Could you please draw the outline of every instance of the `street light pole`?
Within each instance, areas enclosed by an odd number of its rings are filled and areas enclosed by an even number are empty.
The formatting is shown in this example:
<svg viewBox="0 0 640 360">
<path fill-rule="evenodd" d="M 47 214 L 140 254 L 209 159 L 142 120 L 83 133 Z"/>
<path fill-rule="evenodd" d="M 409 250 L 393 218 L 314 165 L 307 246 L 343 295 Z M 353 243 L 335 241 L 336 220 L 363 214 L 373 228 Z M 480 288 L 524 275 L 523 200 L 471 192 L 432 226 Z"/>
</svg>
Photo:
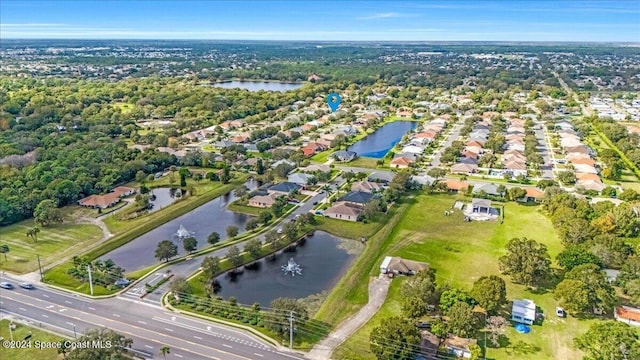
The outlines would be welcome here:
<svg viewBox="0 0 640 360">
<path fill-rule="evenodd" d="M 12 342 L 14 341 L 13 334 L 13 327 L 14 325 L 12 321 L 9 325 L 10 337 Z"/>
<path fill-rule="evenodd" d="M 77 339 L 76 328 L 75 323 L 73 324 L 74 338 Z"/>
</svg>

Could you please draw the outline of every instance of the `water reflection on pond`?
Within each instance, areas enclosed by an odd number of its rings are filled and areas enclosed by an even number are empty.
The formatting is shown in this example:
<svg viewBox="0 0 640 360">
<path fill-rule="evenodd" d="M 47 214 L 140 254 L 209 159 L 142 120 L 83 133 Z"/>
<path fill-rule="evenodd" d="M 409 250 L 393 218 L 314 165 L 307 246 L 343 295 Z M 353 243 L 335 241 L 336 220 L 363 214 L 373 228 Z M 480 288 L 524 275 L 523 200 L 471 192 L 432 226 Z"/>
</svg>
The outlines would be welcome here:
<svg viewBox="0 0 640 360">
<path fill-rule="evenodd" d="M 155 188 L 150 190 L 151 198 L 150 203 L 153 205 L 149 211 L 151 213 L 155 212 L 169 205 L 182 198 L 182 192 L 180 189 L 172 188 L 166 188 L 163 187 L 159 188 Z"/>
<path fill-rule="evenodd" d="M 178 240 L 176 234 L 181 226 L 193 234 L 198 241 L 198 249 L 208 245 L 207 240 L 208 235 L 215 231 L 219 233 L 222 241 L 227 238 L 226 228 L 231 225 L 238 226 L 240 234 L 244 233 L 246 223 L 251 216 L 233 212 L 227 208 L 228 204 L 236 199 L 232 191 L 215 199 L 144 234 L 124 245 L 100 257 L 102 260 L 111 259 L 119 266 L 128 271 L 134 271 L 157 263 L 154 254 L 158 243 L 163 240 L 172 240 L 178 247 L 179 256 L 184 254 L 182 242 Z M 244 184 L 250 189 L 256 189 L 257 183 L 252 180 Z"/>
<path fill-rule="evenodd" d="M 220 288 L 217 295 L 226 299 L 232 296 L 240 303 L 249 305 L 257 302 L 264 306 L 268 306 L 273 299 L 280 297 L 303 298 L 332 288 L 346 271 L 357 255 L 352 251 L 348 251 L 341 246 L 341 240 L 327 233 L 318 231 L 292 251 L 282 252 L 274 258 L 267 258 L 259 261 L 239 274 L 234 275 L 227 273 L 218 277 Z M 302 268 L 302 274 L 286 274 L 282 269 L 291 258 Z"/>
<path fill-rule="evenodd" d="M 383 158 L 402 138 L 407 132 L 417 127 L 418 122 L 406 121 L 396 121 L 387 124 L 378 129 L 373 133 L 357 142 L 348 148 L 349 151 L 354 151 L 360 156 L 374 158 Z"/>
</svg>

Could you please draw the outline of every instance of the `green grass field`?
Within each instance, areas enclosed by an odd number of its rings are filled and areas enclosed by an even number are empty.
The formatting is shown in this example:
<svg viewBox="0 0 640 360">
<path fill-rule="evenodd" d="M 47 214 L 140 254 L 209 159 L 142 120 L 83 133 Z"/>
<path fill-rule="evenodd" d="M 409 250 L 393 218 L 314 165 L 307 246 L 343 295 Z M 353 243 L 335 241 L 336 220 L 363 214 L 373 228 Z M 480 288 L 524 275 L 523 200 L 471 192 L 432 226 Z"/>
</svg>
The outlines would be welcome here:
<svg viewBox="0 0 640 360">
<path fill-rule="evenodd" d="M 127 114 L 131 112 L 134 108 L 134 106 L 133 104 L 118 102 L 119 103 L 114 103 L 114 106 L 120 110 L 123 114 Z"/>
<path fill-rule="evenodd" d="M 391 207 L 387 214 L 378 214 L 375 220 L 367 223 L 346 221 L 319 216 L 316 216 L 316 228 L 319 230 L 325 231 L 332 234 L 332 235 L 346 239 L 354 239 L 356 240 L 362 237 L 367 238 L 371 237 L 392 217 L 397 208 Z"/>
<path fill-rule="evenodd" d="M 22 340 L 31 332 L 31 336 L 30 340 L 32 345 L 31 349 L 7 349 L 0 345 L 0 359 L 5 360 L 24 360 L 28 359 L 49 360 L 63 359 L 63 354 L 58 354 L 57 349 L 35 349 L 34 341 L 47 342 L 55 342 L 62 341 L 63 337 L 41 330 L 37 328 L 29 327 L 20 323 L 15 323 L 17 329 L 13 331 L 13 336 L 14 340 Z M 0 321 L 0 336 L 7 340 L 11 340 L 9 328 L 10 320 L 4 319 Z"/>
<path fill-rule="evenodd" d="M 437 272 L 437 281 L 470 290 L 473 282 L 481 276 L 494 274 L 499 275 L 497 259 L 505 253 L 505 245 L 511 238 L 526 236 L 547 245 L 552 259 L 561 251 L 562 245 L 550 221 L 534 206 L 525 206 L 513 203 L 505 203 L 505 220 L 503 224 L 491 222 L 464 222 L 462 213 L 458 211 L 452 216 L 446 217 L 442 213 L 452 206 L 456 198 L 448 195 L 419 195 L 392 232 L 385 251 L 380 252 L 369 271 L 369 275 L 378 275 L 377 266 L 384 256 L 391 255 L 429 263 Z M 489 348 L 487 357 L 493 359 L 581 359 L 580 353 L 572 347 L 572 338 L 586 331 L 592 320 L 579 320 L 575 318 L 558 319 L 553 314 L 557 305 L 551 292 L 531 292 L 523 286 L 514 284 L 507 280 L 507 299 L 530 298 L 549 316 L 542 326 L 534 325 L 530 334 L 518 334 L 511 328 L 506 332 L 510 345 L 499 349 Z M 401 280 L 396 279 L 382 308 L 369 322 L 336 351 L 336 358 L 355 359 L 374 359 L 368 348 L 369 333 L 383 318 L 400 313 L 400 299 L 397 289 Z"/>
<path fill-rule="evenodd" d="M 33 220 L 26 220 L 18 223 L 0 228 L 0 244 L 7 244 L 9 248 L 6 261 L 3 255 L 0 255 L 0 268 L 6 270 L 17 273 L 24 273 L 37 270 L 38 266 L 36 254 L 39 254 L 42 266 L 52 263 L 62 257 L 79 252 L 99 240 L 102 235 L 100 228 L 94 225 L 82 224 L 77 225 L 71 224 L 56 224 L 45 227 L 40 227 L 40 231 L 37 235 L 37 242 L 26 236 L 26 231 L 35 226 Z"/>
</svg>

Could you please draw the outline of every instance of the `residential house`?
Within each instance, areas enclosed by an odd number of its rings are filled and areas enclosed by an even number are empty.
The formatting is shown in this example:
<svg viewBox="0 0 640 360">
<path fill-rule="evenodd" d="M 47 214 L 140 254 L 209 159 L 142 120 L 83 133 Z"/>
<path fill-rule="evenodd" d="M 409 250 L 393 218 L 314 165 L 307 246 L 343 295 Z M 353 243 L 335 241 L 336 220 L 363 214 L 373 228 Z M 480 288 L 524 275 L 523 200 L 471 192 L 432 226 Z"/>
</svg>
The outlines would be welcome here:
<svg viewBox="0 0 640 360">
<path fill-rule="evenodd" d="M 429 269 L 429 264 L 422 262 L 415 261 L 401 258 L 397 257 L 386 256 L 380 266 L 380 271 L 382 274 L 386 274 L 390 273 L 398 275 L 413 275 L 420 271 Z"/>
<path fill-rule="evenodd" d="M 523 189 L 526 191 L 526 195 L 522 198 L 517 200 L 520 202 L 541 202 L 543 199 L 545 195 L 544 191 L 543 191 L 539 189 L 530 187 L 527 187 Z"/>
<path fill-rule="evenodd" d="M 533 300 L 525 299 L 520 300 L 514 300 L 513 302 L 511 320 L 515 322 L 531 325 L 535 322 L 536 318 L 536 305 Z"/>
<path fill-rule="evenodd" d="M 287 196 L 293 192 L 301 189 L 301 186 L 295 183 L 290 182 L 286 181 L 287 182 L 283 182 L 273 185 L 267 189 L 267 192 L 271 194 L 272 193 L 283 195 Z"/>
<path fill-rule="evenodd" d="M 422 330 L 420 333 L 421 339 L 420 348 L 420 352 L 423 360 L 435 360 L 438 358 L 437 351 L 440 345 L 440 338 L 430 332 L 426 330 Z"/>
<path fill-rule="evenodd" d="M 408 145 L 403 147 L 401 151 L 404 153 L 420 154 L 424 152 L 424 147 L 422 147 L 415 145 L 411 144 L 413 145 Z"/>
<path fill-rule="evenodd" d="M 336 200 L 339 202 L 344 202 L 363 207 L 368 202 L 373 198 L 373 194 L 368 192 L 360 191 L 351 191 Z"/>
<path fill-rule="evenodd" d="M 313 164 L 303 168 L 303 171 L 308 172 L 315 172 L 330 173 L 331 169 L 329 165 L 319 164 Z"/>
<path fill-rule="evenodd" d="M 365 192 L 370 193 L 374 193 L 379 191 L 382 190 L 382 186 L 379 183 L 367 181 L 359 181 L 361 182 L 356 182 L 352 184 L 351 189 L 351 191 Z"/>
<path fill-rule="evenodd" d="M 315 176 L 303 173 L 297 172 L 295 173 L 289 174 L 288 177 L 287 181 L 293 183 L 297 184 L 305 188 L 314 178 L 315 180 Z"/>
<path fill-rule="evenodd" d="M 112 206 L 120 202 L 121 198 L 131 195 L 136 193 L 136 189 L 128 187 L 123 186 L 119 186 L 115 188 L 114 187 L 113 191 L 106 194 L 100 195 L 91 195 L 78 201 L 78 205 L 87 207 L 104 209 Z"/>
<path fill-rule="evenodd" d="M 439 181 L 446 184 L 446 187 L 448 191 L 457 193 L 462 191 L 463 192 L 467 190 L 469 186 L 469 184 L 463 181 L 461 181 L 457 179 L 446 179 Z"/>
<path fill-rule="evenodd" d="M 457 163 L 450 167 L 450 172 L 456 174 L 472 174 L 477 172 L 479 167 L 475 164 L 459 163 Z"/>
<path fill-rule="evenodd" d="M 444 346 L 447 351 L 457 357 L 467 358 L 471 358 L 470 344 L 477 344 L 477 339 L 464 338 L 455 336 L 451 336 L 444 340 Z"/>
<path fill-rule="evenodd" d="M 344 150 L 334 152 L 331 156 L 334 158 L 338 161 L 343 162 L 348 162 L 353 160 L 357 156 L 356 152 Z"/>
<path fill-rule="evenodd" d="M 412 159 L 407 157 L 401 156 L 397 157 L 395 157 L 390 163 L 390 167 L 400 169 L 407 168 L 412 165 L 416 161 Z"/>
<path fill-rule="evenodd" d="M 323 212 L 324 216 L 332 218 L 341 220 L 354 221 L 358 221 L 358 219 L 362 213 L 364 209 L 360 206 L 345 202 L 339 201 L 336 202 L 329 208 Z"/>
<path fill-rule="evenodd" d="M 493 209 L 495 213 L 495 209 L 491 205 L 491 201 L 485 199 L 473 198 L 471 204 L 471 212 L 474 213 L 486 213 L 488 214 L 492 212 L 492 208 Z"/>
<path fill-rule="evenodd" d="M 632 326 L 640 327 L 640 309 L 638 308 L 626 306 L 621 306 L 615 308 L 614 316 L 617 321 L 623 322 L 628 324 Z"/>
<path fill-rule="evenodd" d="M 274 169 L 281 164 L 285 164 L 290 165 L 290 166 L 295 168 L 296 167 L 296 163 L 286 159 L 282 159 L 275 162 L 271 165 L 271 168 L 275 168 Z"/>
<path fill-rule="evenodd" d="M 395 176 L 395 174 L 390 172 L 373 172 L 367 177 L 368 181 L 384 183 L 386 184 L 392 181 Z"/>
<path fill-rule="evenodd" d="M 480 194 L 482 192 L 485 194 L 493 196 L 501 196 L 501 195 L 498 190 L 498 186 L 494 184 L 479 184 L 473 188 L 473 194 L 476 195 Z"/>
<path fill-rule="evenodd" d="M 267 208 L 272 206 L 276 202 L 278 197 L 283 196 L 276 193 L 269 193 L 265 195 L 256 195 L 252 197 L 248 200 L 248 206 L 263 208 Z"/>
</svg>

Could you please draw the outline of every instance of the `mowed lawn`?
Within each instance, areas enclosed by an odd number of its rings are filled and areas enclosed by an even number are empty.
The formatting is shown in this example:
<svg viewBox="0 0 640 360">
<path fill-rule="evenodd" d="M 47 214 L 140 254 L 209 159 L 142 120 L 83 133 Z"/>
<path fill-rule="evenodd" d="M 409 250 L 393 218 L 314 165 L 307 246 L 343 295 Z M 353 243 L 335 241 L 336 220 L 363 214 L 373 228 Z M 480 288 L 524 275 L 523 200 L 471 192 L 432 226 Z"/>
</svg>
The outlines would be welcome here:
<svg viewBox="0 0 640 360">
<path fill-rule="evenodd" d="M 26 220 L 8 226 L 0 227 L 0 244 L 7 244 L 10 250 L 5 261 L 4 255 L 0 254 L 0 268 L 6 270 L 17 273 L 24 273 L 37 270 L 38 266 L 36 254 L 40 255 L 40 263 L 44 266 L 70 254 L 79 252 L 100 239 L 102 235 L 100 228 L 94 225 L 84 224 L 56 224 L 45 227 L 40 227 L 40 231 L 37 235 L 37 242 L 25 235 L 27 231 L 35 226 L 34 220 Z"/>
<path fill-rule="evenodd" d="M 13 337 L 16 341 L 24 339 L 31 331 L 31 336 L 30 340 L 32 345 L 31 349 L 7 349 L 0 345 L 0 359 L 5 360 L 24 360 L 28 359 L 49 360 L 61 359 L 65 358 L 62 354 L 58 354 L 57 349 L 35 349 L 35 341 L 46 342 L 52 342 L 64 341 L 62 336 L 57 335 L 41 330 L 37 328 L 29 327 L 20 323 L 15 323 L 16 328 L 13 332 Z M 7 340 L 11 339 L 9 328 L 10 320 L 4 319 L 0 321 L 0 336 Z"/>
<path fill-rule="evenodd" d="M 551 223 L 538 206 L 528 206 L 512 203 L 505 204 L 505 222 L 464 222 L 462 213 L 457 210 L 453 216 L 444 217 L 444 211 L 452 207 L 457 197 L 449 195 L 420 195 L 391 234 L 392 240 L 387 252 L 375 263 L 380 264 L 384 255 L 392 255 L 429 263 L 436 270 L 438 284 L 446 283 L 469 291 L 474 281 L 485 275 L 499 275 L 498 258 L 506 253 L 505 246 L 511 238 L 524 236 L 546 244 L 553 259 L 563 248 Z M 581 359 L 581 353 L 572 347 L 574 337 L 586 331 L 593 320 L 578 320 L 574 318 L 558 319 L 555 315 L 556 303 L 551 292 L 532 293 L 523 286 L 514 284 L 504 277 L 507 284 L 507 300 L 526 298 L 533 299 L 546 315 L 546 319 L 542 325 L 534 325 L 530 334 L 518 334 L 511 328 L 507 329 L 508 344 L 502 348 L 489 348 L 487 354 L 488 359 Z M 336 358 L 351 359 L 374 359 L 368 348 L 370 332 L 382 319 L 401 312 L 401 300 L 398 290 L 402 279 L 395 279 L 383 308 L 363 327 L 335 352 Z M 483 345 L 484 336 L 478 333 L 479 344 Z M 376 275 L 380 270 L 373 268 L 370 275 Z M 504 315 L 508 317 L 509 307 L 505 307 Z"/>
</svg>

